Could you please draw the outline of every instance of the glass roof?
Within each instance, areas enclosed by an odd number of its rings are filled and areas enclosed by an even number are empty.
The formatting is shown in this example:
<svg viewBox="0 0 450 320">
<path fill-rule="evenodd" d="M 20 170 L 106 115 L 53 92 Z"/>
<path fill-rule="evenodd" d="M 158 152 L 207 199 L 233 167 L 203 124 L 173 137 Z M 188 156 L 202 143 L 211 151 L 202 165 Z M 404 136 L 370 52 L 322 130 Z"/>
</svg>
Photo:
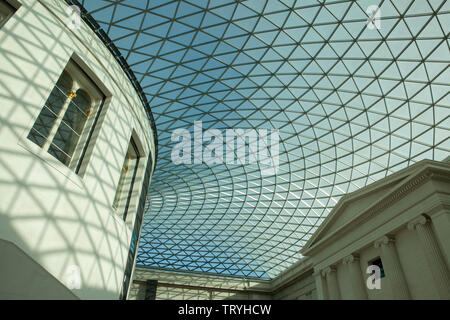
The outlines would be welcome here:
<svg viewBox="0 0 450 320">
<path fill-rule="evenodd" d="M 245 1 L 211 0 L 172 1 L 164 0 L 85 0 L 81 2 L 115 43 L 137 77 L 151 106 L 158 130 L 159 153 L 150 191 L 137 261 L 138 265 L 154 268 L 272 279 L 301 258 L 299 252 L 342 195 L 356 190 L 422 159 L 443 160 L 450 152 L 449 42 L 450 20 L 450 3 L 442 0 L 343 1 L 285 0 L 251 0 Z M 279 168 L 276 175 L 262 175 L 259 163 L 231 164 L 174 164 L 171 159 L 172 148 L 179 142 L 170 140 L 172 133 L 180 127 L 194 133 L 194 121 L 202 121 L 203 131 L 212 128 L 224 133 L 226 129 L 279 129 Z"/>
</svg>

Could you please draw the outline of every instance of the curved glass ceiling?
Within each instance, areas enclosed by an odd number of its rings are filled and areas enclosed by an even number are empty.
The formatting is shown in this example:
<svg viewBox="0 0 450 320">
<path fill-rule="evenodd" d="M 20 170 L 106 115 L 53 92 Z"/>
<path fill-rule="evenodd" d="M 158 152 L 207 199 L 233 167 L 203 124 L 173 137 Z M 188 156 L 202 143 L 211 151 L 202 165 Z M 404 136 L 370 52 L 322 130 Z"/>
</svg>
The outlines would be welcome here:
<svg viewBox="0 0 450 320">
<path fill-rule="evenodd" d="M 438 0 L 367 1 L 259 0 L 238 1 L 220 0 L 169 1 L 165 0 L 86 0 L 81 2 L 112 39 L 130 65 L 148 98 L 157 124 L 160 152 L 150 191 L 138 256 L 137 264 L 154 268 L 265 278 L 274 278 L 301 257 L 299 251 L 343 194 L 356 190 L 424 158 L 443 160 L 450 152 L 449 44 L 450 2 Z M 194 121 L 202 121 L 203 130 L 214 128 L 225 134 L 225 129 L 279 129 L 279 169 L 276 176 L 263 176 L 258 164 L 174 164 L 171 160 L 172 149 L 177 143 L 170 140 L 176 128 L 186 128 L 193 135 Z M 380 20 L 369 20 L 372 5 L 379 6 Z"/>
</svg>

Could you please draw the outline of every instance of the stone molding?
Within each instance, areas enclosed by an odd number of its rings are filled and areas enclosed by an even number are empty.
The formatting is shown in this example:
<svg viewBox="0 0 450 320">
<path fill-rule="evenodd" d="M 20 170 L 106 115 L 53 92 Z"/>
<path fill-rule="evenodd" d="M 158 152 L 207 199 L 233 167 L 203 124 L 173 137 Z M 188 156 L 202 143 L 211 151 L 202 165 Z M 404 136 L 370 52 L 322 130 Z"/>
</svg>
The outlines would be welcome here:
<svg viewBox="0 0 450 320">
<path fill-rule="evenodd" d="M 322 274 L 325 278 L 326 277 L 333 273 L 337 272 L 337 270 L 335 266 L 330 266 L 322 270 Z"/>
</svg>

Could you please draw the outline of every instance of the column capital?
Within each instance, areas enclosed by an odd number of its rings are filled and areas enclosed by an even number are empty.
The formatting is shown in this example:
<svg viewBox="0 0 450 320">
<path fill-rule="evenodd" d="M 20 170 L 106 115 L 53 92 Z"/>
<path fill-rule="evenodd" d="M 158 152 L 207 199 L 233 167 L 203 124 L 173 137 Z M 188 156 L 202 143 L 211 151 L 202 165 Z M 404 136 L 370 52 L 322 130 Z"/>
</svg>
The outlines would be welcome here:
<svg viewBox="0 0 450 320">
<path fill-rule="evenodd" d="M 330 266 L 322 270 L 322 274 L 325 278 L 326 277 L 330 274 L 336 272 L 336 267 L 334 266 Z"/>
<path fill-rule="evenodd" d="M 318 269 L 314 270 L 313 275 L 315 277 L 324 275 L 322 274 L 323 272 L 323 270 L 316 270 Z"/>
<path fill-rule="evenodd" d="M 428 218 L 422 214 L 409 222 L 407 226 L 408 230 L 415 230 L 418 225 L 424 225 L 428 222 Z"/>
<path fill-rule="evenodd" d="M 384 246 L 390 245 L 395 243 L 395 239 L 394 237 L 389 235 L 385 235 L 374 242 L 374 247 L 377 248 Z"/>
<path fill-rule="evenodd" d="M 356 262 L 360 261 L 359 260 L 359 255 L 355 254 L 351 254 L 347 256 L 342 259 L 342 263 L 346 265 Z"/>
</svg>

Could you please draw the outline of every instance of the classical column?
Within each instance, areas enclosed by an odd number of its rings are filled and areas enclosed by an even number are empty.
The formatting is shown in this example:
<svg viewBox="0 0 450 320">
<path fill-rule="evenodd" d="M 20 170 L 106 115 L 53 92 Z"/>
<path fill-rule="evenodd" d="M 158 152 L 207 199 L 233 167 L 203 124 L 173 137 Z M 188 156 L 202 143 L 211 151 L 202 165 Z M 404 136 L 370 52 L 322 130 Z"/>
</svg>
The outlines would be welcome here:
<svg viewBox="0 0 450 320">
<path fill-rule="evenodd" d="M 443 299 L 450 299 L 450 274 L 437 242 L 434 236 L 432 228 L 428 218 L 422 215 L 408 223 L 408 230 L 415 230 L 421 244 L 422 249 L 427 261 L 439 295 Z"/>
<path fill-rule="evenodd" d="M 340 294 L 338 282 L 337 277 L 337 272 L 335 267 L 334 266 L 330 266 L 323 270 L 323 275 L 325 276 L 326 280 L 329 297 L 330 300 L 339 300 L 340 298 Z"/>
<path fill-rule="evenodd" d="M 359 260 L 359 255 L 351 254 L 343 259 L 342 263 L 346 266 L 352 291 L 352 299 L 360 300 L 364 300 L 368 298 L 365 286 L 365 282 L 361 270 Z"/>
<path fill-rule="evenodd" d="M 384 236 L 376 241 L 375 242 L 375 247 L 381 249 L 381 258 L 386 276 L 386 278 L 390 285 L 392 293 L 394 299 L 410 299 L 410 295 L 409 291 L 404 274 L 397 253 L 394 242 L 394 237 Z"/>
<path fill-rule="evenodd" d="M 435 235 L 442 248 L 444 256 L 446 257 L 447 266 L 450 271 L 450 231 L 449 233 L 450 227 L 450 210 L 444 209 L 430 216 Z"/>
<path fill-rule="evenodd" d="M 328 299 L 327 289 L 325 280 L 322 275 L 322 272 L 317 270 L 315 270 L 313 274 L 315 281 L 316 288 L 317 292 L 317 298 L 320 300 L 324 300 Z"/>
</svg>

